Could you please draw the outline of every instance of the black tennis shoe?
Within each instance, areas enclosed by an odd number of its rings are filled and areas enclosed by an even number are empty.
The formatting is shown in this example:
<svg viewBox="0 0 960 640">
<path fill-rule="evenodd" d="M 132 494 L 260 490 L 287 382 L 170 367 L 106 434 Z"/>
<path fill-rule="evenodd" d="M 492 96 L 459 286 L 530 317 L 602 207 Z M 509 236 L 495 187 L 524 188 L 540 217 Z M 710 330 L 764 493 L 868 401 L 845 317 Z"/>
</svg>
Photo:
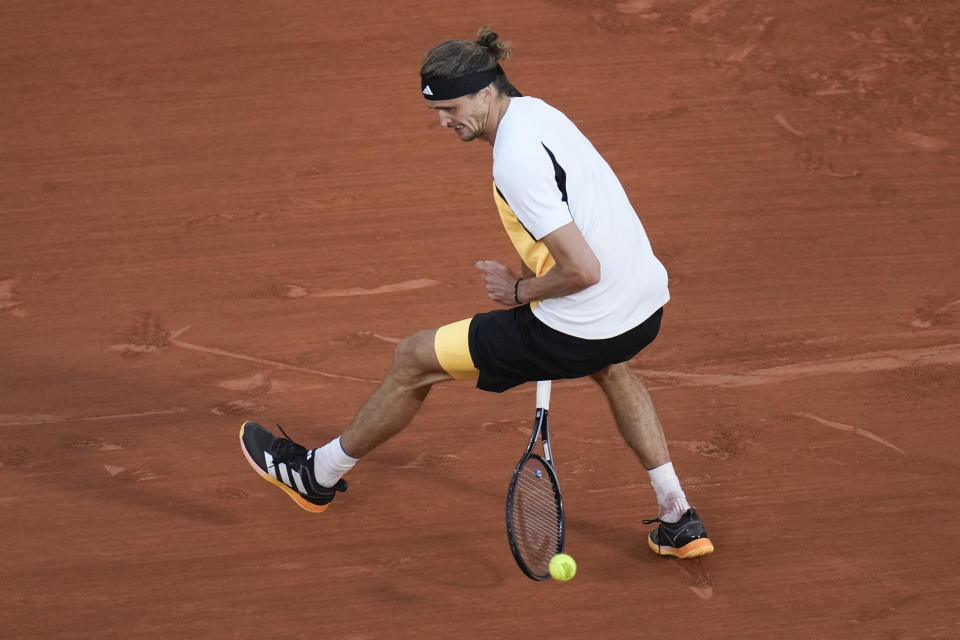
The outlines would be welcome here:
<svg viewBox="0 0 960 640">
<path fill-rule="evenodd" d="M 659 555 L 667 555 L 682 558 L 693 558 L 708 554 L 714 551 L 714 547 L 708 536 L 705 528 L 695 509 L 690 507 L 677 523 L 667 523 L 658 518 L 651 520 L 643 520 L 644 524 L 660 523 L 659 527 L 650 532 L 648 539 L 648 544 L 652 551 Z"/>
<path fill-rule="evenodd" d="M 317 483 L 313 471 L 313 450 L 309 450 L 286 437 L 277 437 L 256 422 L 248 421 L 241 426 L 240 437 L 242 449 L 247 460 L 257 473 L 265 480 L 279 487 L 295 502 L 302 508 L 313 513 L 323 512 L 338 492 L 346 491 L 348 485 L 342 478 L 332 487 L 325 487 Z"/>
</svg>

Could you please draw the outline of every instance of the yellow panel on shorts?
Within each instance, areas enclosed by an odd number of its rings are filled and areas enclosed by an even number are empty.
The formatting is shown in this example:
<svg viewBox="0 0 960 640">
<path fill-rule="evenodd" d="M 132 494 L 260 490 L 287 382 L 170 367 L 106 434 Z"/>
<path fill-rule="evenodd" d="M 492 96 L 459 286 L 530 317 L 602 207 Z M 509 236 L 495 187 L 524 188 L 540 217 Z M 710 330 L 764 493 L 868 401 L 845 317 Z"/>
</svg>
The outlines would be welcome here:
<svg viewBox="0 0 960 640">
<path fill-rule="evenodd" d="M 436 333 L 435 340 L 435 351 L 439 362 L 442 368 L 455 379 L 478 379 L 479 371 L 475 366 L 470 355 L 468 333 L 471 319 L 469 318 L 439 328 Z"/>
</svg>

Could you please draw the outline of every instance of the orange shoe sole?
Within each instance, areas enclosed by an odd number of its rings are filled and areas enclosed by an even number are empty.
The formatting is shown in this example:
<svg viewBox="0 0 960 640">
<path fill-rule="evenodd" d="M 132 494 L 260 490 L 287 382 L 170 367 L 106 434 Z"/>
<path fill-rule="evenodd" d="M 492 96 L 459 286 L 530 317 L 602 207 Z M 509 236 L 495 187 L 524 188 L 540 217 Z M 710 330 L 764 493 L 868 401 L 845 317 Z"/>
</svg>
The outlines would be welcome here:
<svg viewBox="0 0 960 640">
<path fill-rule="evenodd" d="M 647 537 L 648 545 L 652 551 L 658 555 L 663 555 L 686 559 L 698 557 L 714 552 L 714 546 L 709 538 L 701 538 L 690 542 L 679 549 L 667 546 L 657 546 L 649 536 Z"/>
</svg>

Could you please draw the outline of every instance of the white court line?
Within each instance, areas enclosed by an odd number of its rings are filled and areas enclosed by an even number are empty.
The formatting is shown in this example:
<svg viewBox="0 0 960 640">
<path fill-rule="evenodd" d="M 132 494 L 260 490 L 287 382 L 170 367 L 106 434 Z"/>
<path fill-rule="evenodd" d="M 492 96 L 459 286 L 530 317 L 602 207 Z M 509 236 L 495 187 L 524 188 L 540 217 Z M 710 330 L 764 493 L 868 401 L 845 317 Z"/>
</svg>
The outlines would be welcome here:
<svg viewBox="0 0 960 640">
<path fill-rule="evenodd" d="M 664 382 L 673 387 L 697 386 L 740 387 L 761 385 L 799 378 L 838 373 L 861 373 L 894 370 L 913 367 L 960 363 L 960 343 L 935 347 L 881 351 L 842 359 L 777 366 L 740 374 L 700 373 L 643 369 L 636 371 L 639 375 Z"/>
<path fill-rule="evenodd" d="M 68 422 L 89 422 L 115 420 L 185 413 L 187 409 L 183 407 L 169 409 L 153 410 L 142 412 L 106 415 L 102 416 L 78 417 L 52 415 L 0 416 L 7 421 L 0 422 L 0 426 L 25 426 L 47 424 L 58 424 Z"/>
<path fill-rule="evenodd" d="M 795 416 L 809 419 L 831 428 L 856 434 L 879 443 L 903 455 L 907 455 L 906 451 L 866 430 L 861 428 L 824 419 L 809 413 L 794 413 Z"/>
<path fill-rule="evenodd" d="M 960 304 L 960 300 L 956 300 L 949 303 L 939 308 L 932 312 L 933 316 L 939 314 L 956 305 Z"/>
<path fill-rule="evenodd" d="M 311 293 L 306 293 L 305 297 L 319 298 L 332 297 L 345 297 L 369 295 L 377 295 L 419 289 L 439 285 L 440 282 L 430 279 L 416 279 L 382 286 L 371 289 L 362 288 L 340 289 L 335 289 Z"/>
<path fill-rule="evenodd" d="M 143 412 L 133 413 L 117 414 L 102 416 L 79 418 L 78 421 L 98 421 L 133 418 L 153 416 L 177 414 L 186 412 L 188 408 L 182 407 L 163 410 L 154 410 Z"/>
<path fill-rule="evenodd" d="M 174 346 L 203 353 L 262 364 L 278 368 L 296 371 L 331 378 L 376 384 L 380 381 L 344 375 L 290 365 L 285 363 L 266 359 L 258 358 L 239 353 L 199 345 L 182 341 L 177 338 L 188 330 L 190 325 L 171 333 L 170 342 Z"/>
</svg>

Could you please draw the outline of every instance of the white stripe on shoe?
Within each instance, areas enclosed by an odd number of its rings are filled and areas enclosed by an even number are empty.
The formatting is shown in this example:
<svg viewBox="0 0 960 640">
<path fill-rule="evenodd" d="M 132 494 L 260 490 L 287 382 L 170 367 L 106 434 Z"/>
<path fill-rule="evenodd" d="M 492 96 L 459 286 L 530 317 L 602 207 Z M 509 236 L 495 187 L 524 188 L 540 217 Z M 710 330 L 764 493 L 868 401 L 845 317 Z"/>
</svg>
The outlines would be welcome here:
<svg viewBox="0 0 960 640">
<path fill-rule="evenodd" d="M 290 469 L 286 463 L 274 464 L 274 458 L 269 452 L 264 451 L 265 460 L 268 473 L 274 478 L 279 480 L 289 487 L 297 490 L 303 495 L 310 495 L 303 480 L 300 472 Z M 279 469 L 280 476 L 278 477 L 276 469 Z"/>
<path fill-rule="evenodd" d="M 266 464 L 266 469 L 270 476 L 278 480 L 275 468 L 276 468 L 273 462 L 273 457 L 268 451 L 264 451 L 265 460 Z"/>
<path fill-rule="evenodd" d="M 305 495 L 309 495 L 307 490 L 302 479 L 301 473 L 298 471 L 296 472 L 292 472 L 292 476 L 295 481 L 297 488 L 301 494 Z"/>
<path fill-rule="evenodd" d="M 281 463 L 279 466 L 282 481 L 288 486 L 292 488 L 293 484 L 290 478 L 287 464 Z"/>
</svg>

